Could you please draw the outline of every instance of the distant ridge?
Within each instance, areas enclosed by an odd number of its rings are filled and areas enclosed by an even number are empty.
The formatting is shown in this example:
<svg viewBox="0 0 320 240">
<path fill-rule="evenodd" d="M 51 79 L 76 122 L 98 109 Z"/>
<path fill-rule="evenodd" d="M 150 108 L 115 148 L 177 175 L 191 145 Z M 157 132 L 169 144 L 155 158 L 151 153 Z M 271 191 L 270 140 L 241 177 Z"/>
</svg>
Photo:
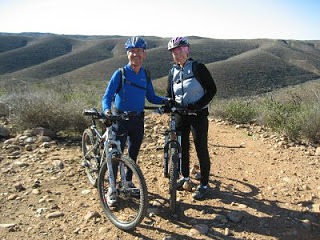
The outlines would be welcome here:
<svg viewBox="0 0 320 240">
<path fill-rule="evenodd" d="M 225 39 L 214 39 L 190 36 L 191 48 L 191 57 L 206 64 L 215 79 L 218 89 L 218 96 L 222 97 L 254 95 L 289 86 L 293 86 L 320 78 L 320 40 L 308 41 L 276 39 L 229 40 Z M 30 82 L 65 80 L 75 83 L 82 83 L 97 82 L 104 86 L 106 81 L 117 68 L 127 63 L 127 56 L 123 46 L 128 36 L 96 36 L 74 35 L 60 35 L 48 33 L 0 33 L 0 84 L 12 79 Z M 170 39 L 153 36 L 144 36 L 148 44 L 147 58 L 145 62 L 145 67 L 149 68 L 153 79 L 159 79 L 154 85 L 162 88 L 172 61 L 171 55 L 167 50 L 167 43 Z"/>
</svg>

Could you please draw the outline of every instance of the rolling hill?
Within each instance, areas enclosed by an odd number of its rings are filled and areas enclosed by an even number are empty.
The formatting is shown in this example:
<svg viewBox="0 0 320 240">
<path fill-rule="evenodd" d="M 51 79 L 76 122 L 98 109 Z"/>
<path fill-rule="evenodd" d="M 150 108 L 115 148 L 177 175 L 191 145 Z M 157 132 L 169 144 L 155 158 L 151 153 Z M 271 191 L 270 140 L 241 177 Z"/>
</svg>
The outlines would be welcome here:
<svg viewBox="0 0 320 240">
<path fill-rule="evenodd" d="M 254 95 L 278 89 L 303 83 L 320 78 L 320 40 L 308 41 L 273 39 L 257 39 L 247 40 L 243 39 L 235 40 L 213 39 L 192 36 L 189 37 L 191 44 L 191 57 L 204 63 L 212 74 L 218 87 L 218 96 L 223 97 L 235 96 Z M 0 84 L 14 80 L 26 82 L 68 81 L 74 83 L 86 84 L 93 82 L 105 87 L 105 82 L 117 68 L 127 63 L 126 53 L 123 46 L 128 36 L 102 36 L 58 35 L 47 33 L 24 33 L 18 34 L 0 33 Z M 167 43 L 170 39 L 151 36 L 144 36 L 148 44 L 147 58 L 144 65 L 151 71 L 152 77 L 155 81 L 155 88 L 162 88 L 172 61 L 171 55 L 167 50 Z"/>
</svg>

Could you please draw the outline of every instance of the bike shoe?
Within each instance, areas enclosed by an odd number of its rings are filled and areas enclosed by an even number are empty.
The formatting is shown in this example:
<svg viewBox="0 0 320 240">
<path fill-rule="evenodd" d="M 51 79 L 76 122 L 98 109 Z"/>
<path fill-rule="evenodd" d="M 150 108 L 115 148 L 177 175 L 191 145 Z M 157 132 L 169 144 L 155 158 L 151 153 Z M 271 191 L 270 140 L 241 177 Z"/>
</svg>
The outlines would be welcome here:
<svg viewBox="0 0 320 240">
<path fill-rule="evenodd" d="M 193 199 L 198 200 L 202 200 L 206 198 L 209 192 L 209 188 L 210 189 L 207 185 L 207 187 L 204 187 L 204 186 L 200 184 L 197 188 L 195 192 L 195 193 L 192 194 Z"/>
<path fill-rule="evenodd" d="M 115 207 L 117 205 L 118 201 L 118 196 L 117 192 L 112 192 L 112 190 L 113 189 L 109 188 L 107 194 L 106 193 L 107 197 L 107 203 L 109 207 Z"/>
</svg>

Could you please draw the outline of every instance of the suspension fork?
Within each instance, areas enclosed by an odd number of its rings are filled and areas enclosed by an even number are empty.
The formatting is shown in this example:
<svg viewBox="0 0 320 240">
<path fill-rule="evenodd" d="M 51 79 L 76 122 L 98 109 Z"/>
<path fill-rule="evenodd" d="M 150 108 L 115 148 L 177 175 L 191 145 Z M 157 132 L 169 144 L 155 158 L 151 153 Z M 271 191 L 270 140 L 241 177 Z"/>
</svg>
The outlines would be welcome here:
<svg viewBox="0 0 320 240">
<path fill-rule="evenodd" d="M 116 190 L 116 178 L 117 170 L 119 162 L 117 160 L 118 156 L 122 154 L 120 146 L 120 141 L 114 141 L 110 140 L 112 141 L 105 141 L 104 144 L 105 154 L 109 176 L 109 180 L 110 186 L 113 192 L 117 191 Z M 123 172 L 125 171 L 121 171 L 121 178 L 124 179 L 125 179 L 124 173 Z"/>
<path fill-rule="evenodd" d="M 176 139 L 169 139 L 169 132 L 171 131 L 166 131 L 165 136 L 164 155 L 164 176 L 167 177 L 168 177 L 168 172 L 169 154 L 169 149 L 172 145 L 173 144 L 175 149 L 177 149 L 178 159 L 178 169 L 177 169 L 181 174 L 181 166 L 182 156 L 181 137 L 181 133 L 176 131 L 177 137 Z"/>
<path fill-rule="evenodd" d="M 181 140 L 182 142 L 181 137 L 181 132 L 179 131 L 177 131 L 177 135 L 178 149 L 178 169 L 179 173 L 182 173 L 182 149 Z"/>
<path fill-rule="evenodd" d="M 165 137 L 164 152 L 164 176 L 167 177 L 168 177 L 168 163 L 169 153 L 168 155 L 169 147 L 169 133 L 168 129 L 165 133 Z"/>
</svg>

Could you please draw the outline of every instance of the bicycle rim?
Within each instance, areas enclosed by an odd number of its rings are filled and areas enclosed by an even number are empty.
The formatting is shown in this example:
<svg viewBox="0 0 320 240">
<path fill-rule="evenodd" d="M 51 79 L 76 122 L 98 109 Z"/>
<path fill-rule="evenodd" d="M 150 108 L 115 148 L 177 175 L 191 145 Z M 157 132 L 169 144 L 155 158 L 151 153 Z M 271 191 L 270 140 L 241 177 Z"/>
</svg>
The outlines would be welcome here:
<svg viewBox="0 0 320 240">
<path fill-rule="evenodd" d="M 100 152 L 100 148 L 97 142 L 97 136 L 93 133 L 91 129 L 87 129 L 83 132 L 82 139 L 82 151 L 84 160 L 87 162 L 85 169 L 86 174 L 91 185 L 92 184 L 95 188 L 97 185 L 98 174 L 99 168 L 99 161 L 97 157 L 101 156 L 99 150 Z"/>
<path fill-rule="evenodd" d="M 98 180 L 98 190 L 99 194 L 100 202 L 108 219 L 117 227 L 125 231 L 129 231 L 135 229 L 138 224 L 140 224 L 146 214 L 148 202 L 147 193 L 147 188 L 145 180 L 140 169 L 136 163 L 128 157 L 123 156 L 117 160 L 118 165 L 117 170 L 116 178 L 117 196 L 117 201 L 115 206 L 109 206 L 107 200 L 108 202 L 108 190 L 110 186 L 109 175 L 106 161 L 102 164 Z M 121 178 L 121 169 L 130 169 L 132 172 L 132 181 L 136 188 L 131 188 L 126 186 L 125 180 Z M 140 194 L 136 194 L 139 190 Z"/>
<path fill-rule="evenodd" d="M 169 197 L 169 201 L 170 211 L 172 212 L 176 212 L 176 199 L 177 189 L 178 171 L 178 157 L 177 153 L 175 153 L 171 155 L 169 161 L 169 192 L 170 196 Z"/>
</svg>

